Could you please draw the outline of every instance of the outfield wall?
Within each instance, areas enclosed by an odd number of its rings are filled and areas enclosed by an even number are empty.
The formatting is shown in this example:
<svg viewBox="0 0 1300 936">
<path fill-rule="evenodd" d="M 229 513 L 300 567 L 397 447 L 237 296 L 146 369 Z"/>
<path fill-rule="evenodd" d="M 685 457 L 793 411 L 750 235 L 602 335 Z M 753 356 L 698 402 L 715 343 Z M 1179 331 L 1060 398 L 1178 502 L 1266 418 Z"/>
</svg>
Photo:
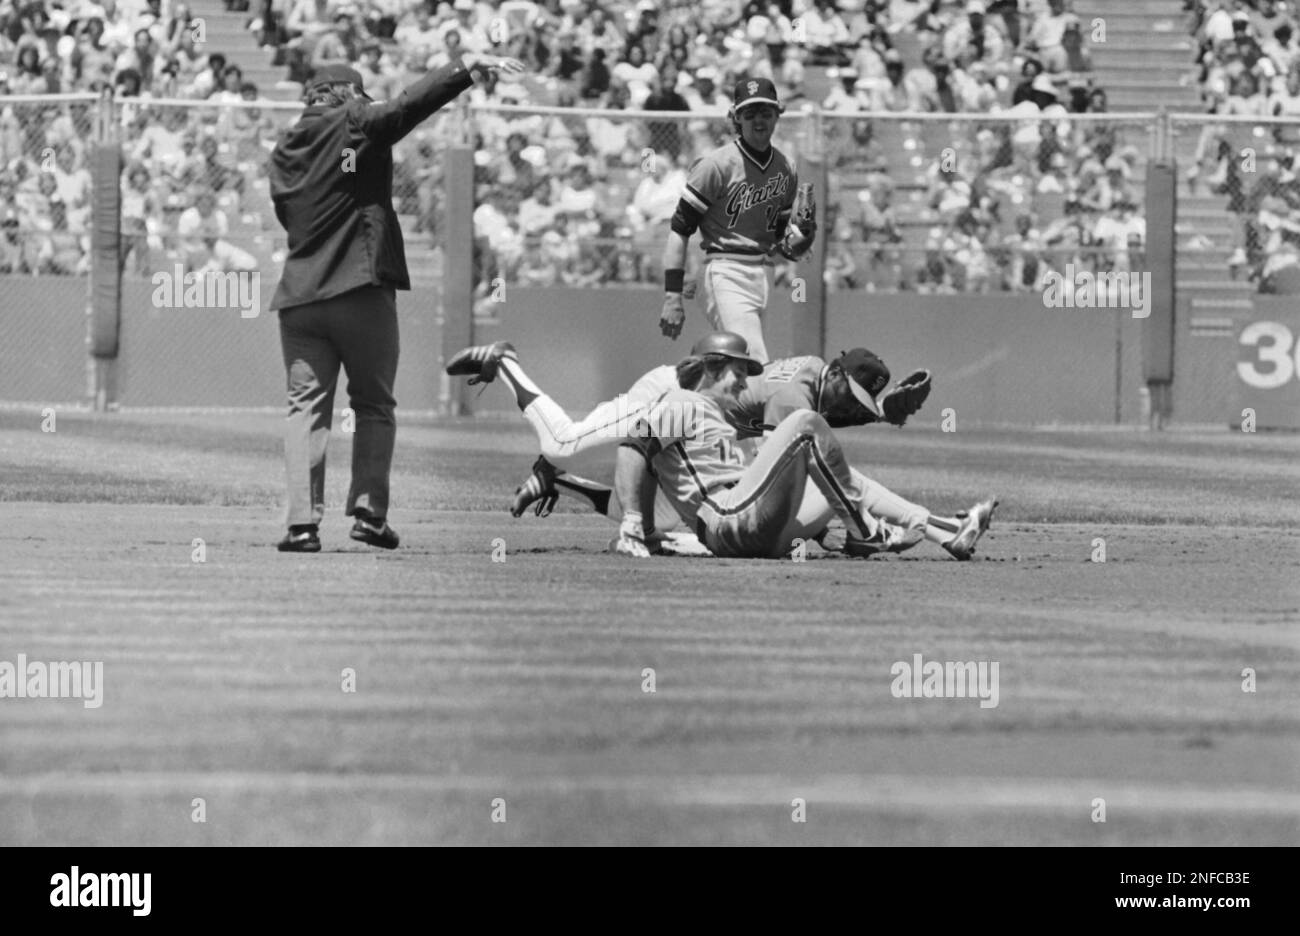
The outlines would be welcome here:
<svg viewBox="0 0 1300 936">
<path fill-rule="evenodd" d="M 0 276 L 0 400 L 9 401 L 69 403 L 85 401 L 89 395 L 87 324 L 88 295 L 86 278 Z"/>
<path fill-rule="evenodd" d="M 1046 309 L 1036 296 L 929 296 L 840 292 L 828 297 L 827 352 L 864 344 L 880 353 L 898 376 L 922 365 L 936 374 L 935 391 L 922 413 L 925 423 L 940 421 L 944 409 L 953 408 L 959 421 L 1019 424 L 1088 423 L 1137 423 L 1141 421 L 1140 323 L 1123 311 Z M 676 361 L 706 329 L 700 299 L 689 303 L 688 326 L 677 343 L 660 337 L 657 324 L 662 295 L 655 289 L 515 289 L 492 308 L 495 318 L 477 325 L 478 340 L 510 339 L 518 345 L 532 374 L 567 407 L 579 411 L 626 388 L 631 379 L 655 365 Z M 147 282 L 124 282 L 121 353 L 115 368 L 116 399 L 125 406 L 280 406 L 283 400 L 283 375 L 275 313 L 244 319 L 237 310 L 155 309 Z M 87 400 L 86 280 L 63 278 L 0 277 L 5 341 L 0 342 L 0 400 L 67 402 Z M 1224 423 L 1240 409 L 1235 367 L 1239 351 L 1234 336 L 1191 336 L 1188 317 L 1180 308 L 1174 421 Z M 397 388 L 399 407 L 414 410 L 439 409 L 442 387 L 438 290 L 424 289 L 399 294 L 403 352 Z M 766 330 L 772 355 L 787 355 L 793 345 L 790 298 L 775 290 Z M 511 404 L 499 389 L 471 398 L 476 412 L 509 412 Z M 337 406 L 347 404 L 341 387 Z"/>
<path fill-rule="evenodd" d="M 945 408 L 954 408 L 959 421 L 1023 424 L 1092 423 L 1137 422 L 1140 412 L 1140 324 L 1127 311 L 1046 309 L 1038 296 L 929 296 L 843 292 L 828 297 L 827 351 L 832 355 L 859 344 L 878 352 L 898 377 L 922 365 L 935 371 L 935 390 L 921 415 L 937 425 Z M 700 299 L 689 303 L 687 328 L 675 344 L 660 336 L 657 326 L 662 294 L 654 290 L 603 290 L 529 289 L 510 289 L 505 302 L 496 306 L 496 322 L 478 329 L 481 340 L 510 339 L 519 347 L 531 374 L 567 408 L 581 410 L 626 388 L 631 379 L 653 366 L 676 361 L 706 330 Z M 790 354 L 792 303 L 785 292 L 774 290 L 765 332 L 771 355 Z M 475 402 L 476 411 L 508 411 L 511 406 L 506 395 L 491 389 Z"/>
</svg>

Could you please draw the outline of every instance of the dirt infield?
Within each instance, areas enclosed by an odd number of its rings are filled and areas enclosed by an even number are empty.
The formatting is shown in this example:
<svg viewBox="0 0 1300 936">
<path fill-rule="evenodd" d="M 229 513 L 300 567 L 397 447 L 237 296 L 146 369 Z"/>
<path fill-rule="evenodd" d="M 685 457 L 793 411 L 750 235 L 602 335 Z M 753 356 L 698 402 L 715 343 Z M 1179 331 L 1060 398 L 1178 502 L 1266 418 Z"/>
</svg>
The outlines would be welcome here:
<svg viewBox="0 0 1300 936">
<path fill-rule="evenodd" d="M 665 559 L 634 563 L 601 552 L 612 525 L 576 511 L 514 521 L 500 507 L 529 464 L 529 437 L 512 425 L 405 425 L 399 437 L 394 522 L 406 542 L 393 554 L 351 544 L 337 507 L 322 532 L 326 551 L 317 556 L 278 555 L 269 545 L 279 533 L 277 419 L 67 415 L 45 436 L 35 415 L 0 412 L 0 479 L 7 521 L 0 533 L 0 659 L 103 661 L 103 701 L 0 699 L 0 840 L 10 844 L 835 843 L 896 844 L 1293 844 L 1300 839 L 1300 588 L 1300 439 L 1092 433 L 858 431 L 848 444 L 853 461 L 904 493 L 947 510 L 994 491 L 1005 501 L 975 561 L 961 565 L 927 544 L 904 556 L 865 562 L 809 551 L 807 562 Z M 891 665 L 923 659 L 999 663 L 999 700 L 895 698 Z M 331 500 L 339 504 L 346 481 L 347 438 L 332 448 Z M 1256 670 L 1257 692 L 1243 692 L 1243 669 Z M 344 670 L 355 670 L 355 692 L 343 692 Z M 1104 538 L 1106 562 L 1089 561 Z M 790 821 L 800 799 L 808 821 Z M 191 821 L 201 797 L 207 822 Z"/>
</svg>

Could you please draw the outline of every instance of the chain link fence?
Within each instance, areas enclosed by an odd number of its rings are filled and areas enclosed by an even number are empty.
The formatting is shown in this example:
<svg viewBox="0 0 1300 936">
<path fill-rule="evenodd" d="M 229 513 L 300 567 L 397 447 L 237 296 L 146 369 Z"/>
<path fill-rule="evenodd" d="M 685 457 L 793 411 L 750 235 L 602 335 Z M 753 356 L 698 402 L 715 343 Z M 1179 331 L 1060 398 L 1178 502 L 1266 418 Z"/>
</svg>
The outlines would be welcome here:
<svg viewBox="0 0 1300 936">
<path fill-rule="evenodd" d="M 1141 268 L 1145 237 L 1143 180 L 1151 145 L 1152 115 L 1072 115 L 1056 118 L 995 115 L 871 115 L 828 113 L 822 115 L 830 184 L 823 229 L 829 238 L 826 277 L 830 289 L 894 290 L 927 293 L 1041 292 L 1046 276 L 1066 270 L 1123 272 Z"/>
<path fill-rule="evenodd" d="M 781 119 L 774 142 L 794 160 L 802 153 L 826 159 L 830 190 L 821 209 L 829 288 L 937 293 L 1037 291 L 1051 272 L 1140 269 L 1144 234 L 1144 179 L 1155 115 L 1076 114 L 1049 119 L 999 115 L 863 114 L 790 110 Z M 482 297 L 497 277 L 522 285 L 660 287 L 662 245 L 687 169 L 696 158 L 734 136 L 725 113 L 589 110 L 498 105 L 457 105 L 437 114 L 395 148 L 394 205 L 402 224 L 413 282 L 439 283 L 446 237 L 442 155 L 448 143 L 463 139 L 475 146 L 475 281 Z M 118 100 L 105 110 L 122 149 L 122 264 L 128 280 L 171 268 L 278 271 L 286 242 L 269 197 L 266 160 L 280 133 L 295 121 L 301 105 L 261 101 Z M 1212 269 L 1266 292 L 1291 292 L 1300 278 L 1300 119 L 1174 115 L 1167 119 L 1179 170 L 1179 262 L 1195 280 Z M 90 95 L 0 98 L 0 275 L 83 276 L 88 271 L 91 173 L 86 154 L 97 130 L 98 100 Z M 778 268 L 778 282 L 794 271 Z"/>
<path fill-rule="evenodd" d="M 1260 293 L 1300 294 L 1300 119 L 1245 116 L 1175 114 L 1170 117 L 1174 149 L 1179 163 L 1178 246 L 1180 277 L 1211 278 L 1220 269 L 1227 278 Z"/>
<path fill-rule="evenodd" d="M 0 98 L 0 244 L 0 274 L 43 276 L 84 276 L 89 270 L 91 190 L 89 143 L 95 138 L 97 99 L 95 95 L 62 95 Z"/>
<path fill-rule="evenodd" d="M 300 104 L 256 101 L 218 103 L 175 100 L 132 102 L 121 108 L 120 135 L 123 158 L 122 187 L 122 223 L 124 276 L 149 276 L 151 271 L 180 264 L 187 271 L 264 271 L 274 279 L 287 249 L 286 236 L 276 217 L 269 189 L 268 158 L 281 134 L 298 119 Z M 439 243 L 448 233 L 441 228 L 443 189 L 441 152 L 448 139 L 461 132 L 452 125 L 464 118 L 453 109 L 422 125 L 394 148 L 394 206 L 402 226 L 413 283 L 434 283 L 441 275 Z"/>
<path fill-rule="evenodd" d="M 483 298 L 497 277 L 522 285 L 591 287 L 604 284 L 663 289 L 661 257 L 668 229 L 692 162 L 735 136 L 726 112 L 659 112 L 499 106 L 475 106 L 470 110 L 476 142 L 475 244 L 477 296 Z M 806 146 L 813 118 L 789 113 L 779 123 L 774 143 L 793 161 Z"/>
</svg>

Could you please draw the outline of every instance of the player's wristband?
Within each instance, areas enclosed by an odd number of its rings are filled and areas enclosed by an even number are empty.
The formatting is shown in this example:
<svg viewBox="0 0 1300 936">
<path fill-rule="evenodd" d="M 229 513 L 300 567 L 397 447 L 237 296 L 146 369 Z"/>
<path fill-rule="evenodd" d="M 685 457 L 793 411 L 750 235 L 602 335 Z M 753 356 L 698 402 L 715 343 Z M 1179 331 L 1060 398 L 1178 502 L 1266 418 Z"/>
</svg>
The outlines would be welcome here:
<svg viewBox="0 0 1300 936">
<path fill-rule="evenodd" d="M 683 293 L 685 272 L 684 269 L 666 269 L 664 274 L 665 286 L 665 291 L 668 293 L 679 294 Z"/>
</svg>

